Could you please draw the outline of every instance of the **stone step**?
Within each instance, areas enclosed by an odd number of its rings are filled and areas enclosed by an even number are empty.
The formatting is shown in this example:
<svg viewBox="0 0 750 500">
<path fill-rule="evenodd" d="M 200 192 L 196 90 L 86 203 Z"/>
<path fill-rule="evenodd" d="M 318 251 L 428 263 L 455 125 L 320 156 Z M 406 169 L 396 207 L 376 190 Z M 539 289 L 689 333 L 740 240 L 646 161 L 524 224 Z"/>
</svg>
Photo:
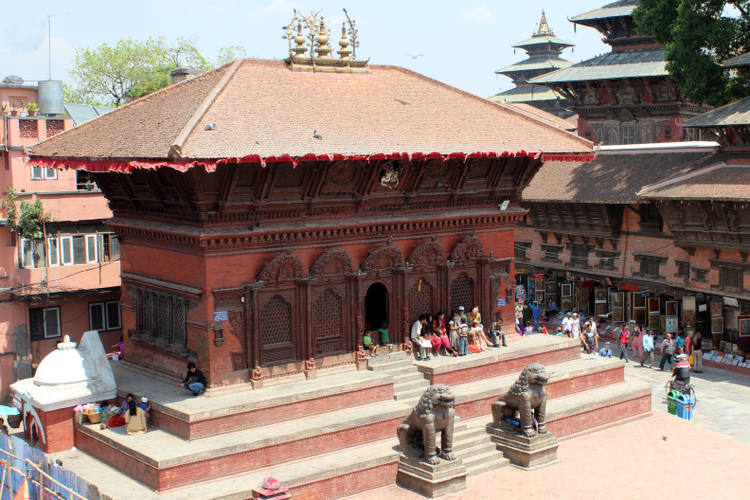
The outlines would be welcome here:
<svg viewBox="0 0 750 500">
<path fill-rule="evenodd" d="M 379 370 L 381 369 L 371 370 L 371 371 L 380 376 L 386 375 L 387 376 L 396 377 L 415 374 L 419 374 L 419 372 L 413 365 L 409 364 L 400 364 L 402 365 L 395 366 L 385 369 Z"/>
<path fill-rule="evenodd" d="M 454 433 L 454 447 L 458 450 L 465 450 L 481 444 L 489 442 L 489 436 L 483 426 L 478 428 L 470 428 L 463 433 Z"/>
<path fill-rule="evenodd" d="M 423 378 L 419 375 L 415 374 L 413 378 L 403 380 L 394 381 L 394 393 L 399 393 L 419 388 L 424 389 L 429 386 L 429 382 Z"/>
<path fill-rule="evenodd" d="M 283 486 L 290 489 L 293 498 L 339 498 L 375 488 L 395 483 L 399 452 L 394 450 L 395 437 L 382 440 L 304 459 L 211 480 L 201 480 L 205 475 L 199 474 L 186 486 L 159 493 L 136 480 L 132 474 L 120 468 L 109 467 L 93 457 L 80 451 L 69 452 L 63 459 L 67 469 L 97 485 L 101 494 L 119 500 L 235 500 L 250 498 L 253 490 L 266 478 L 270 476 L 277 478 Z"/>
<path fill-rule="evenodd" d="M 412 405 L 416 403 L 418 399 L 422 396 L 427 385 L 423 387 L 419 387 L 412 389 L 400 392 L 394 394 L 394 399 L 405 402 L 404 404 Z"/>
<path fill-rule="evenodd" d="M 518 374 L 528 364 L 534 362 L 550 365 L 580 358 L 581 346 L 577 340 L 547 335 L 532 335 L 525 338 L 520 338 L 510 342 L 508 347 L 490 348 L 483 352 L 456 358 L 450 357 L 442 357 L 428 361 L 418 361 L 414 363 L 432 384 L 446 384 L 450 386 L 514 373 Z"/>
<path fill-rule="evenodd" d="M 189 484 L 198 476 L 209 480 L 239 471 L 255 469 L 308 457 L 395 436 L 397 426 L 412 409 L 396 400 L 333 411 L 321 415 L 317 415 L 191 441 L 187 441 L 162 430 L 151 428 L 147 434 L 128 436 L 124 427 L 102 430 L 95 426 L 77 426 L 75 430 L 75 443 L 78 448 L 101 458 L 115 467 L 123 467 L 134 472 L 146 485 L 160 491 Z"/>
<path fill-rule="evenodd" d="M 547 386 L 548 398 L 553 399 L 598 387 L 606 386 L 619 383 L 624 381 L 624 363 L 619 360 L 609 358 L 580 358 L 563 362 L 546 367 L 549 377 Z M 491 404 L 501 395 L 508 391 L 518 378 L 520 372 L 452 386 L 456 399 L 456 411 L 463 417 L 468 419 L 491 413 Z"/>
</svg>

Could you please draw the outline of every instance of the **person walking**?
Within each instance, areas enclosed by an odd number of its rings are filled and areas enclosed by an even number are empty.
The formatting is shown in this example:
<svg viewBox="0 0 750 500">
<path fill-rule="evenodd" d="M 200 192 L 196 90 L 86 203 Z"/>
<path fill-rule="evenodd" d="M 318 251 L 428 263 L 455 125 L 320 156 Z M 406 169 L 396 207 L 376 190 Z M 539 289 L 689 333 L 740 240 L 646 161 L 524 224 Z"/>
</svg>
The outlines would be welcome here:
<svg viewBox="0 0 750 500">
<path fill-rule="evenodd" d="M 627 325 L 623 324 L 621 327 L 618 341 L 620 349 L 620 354 L 619 359 L 625 359 L 626 363 L 629 363 L 629 357 L 628 353 L 629 341 L 630 333 Z"/>
<path fill-rule="evenodd" d="M 665 363 L 670 363 L 670 369 L 673 365 L 673 356 L 677 347 L 671 333 L 667 333 L 665 338 L 662 342 L 661 347 L 662 353 L 662 357 L 660 363 L 660 370 L 664 370 Z"/>
<path fill-rule="evenodd" d="M 698 373 L 702 373 L 703 369 L 702 341 L 702 337 L 700 332 L 696 331 L 693 335 L 692 339 L 693 341 L 693 355 L 694 357 L 693 372 Z"/>
<path fill-rule="evenodd" d="M 631 345 L 632 345 L 633 355 L 635 359 L 641 359 L 643 356 L 643 334 L 642 329 L 638 326 L 636 326 L 632 340 Z"/>
<path fill-rule="evenodd" d="M 640 365 L 643 367 L 647 358 L 649 361 L 649 368 L 653 368 L 654 356 L 654 348 L 655 350 L 653 335 L 651 330 L 647 330 L 642 336 L 642 346 L 643 352 Z"/>
</svg>

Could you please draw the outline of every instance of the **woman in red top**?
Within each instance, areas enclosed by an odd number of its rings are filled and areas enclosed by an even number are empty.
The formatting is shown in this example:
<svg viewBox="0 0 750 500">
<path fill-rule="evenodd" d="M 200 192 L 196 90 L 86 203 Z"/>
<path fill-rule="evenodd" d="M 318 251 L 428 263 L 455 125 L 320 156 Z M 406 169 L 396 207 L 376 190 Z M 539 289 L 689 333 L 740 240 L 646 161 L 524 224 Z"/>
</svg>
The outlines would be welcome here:
<svg viewBox="0 0 750 500">
<path fill-rule="evenodd" d="M 627 325 L 623 324 L 620 331 L 619 341 L 620 351 L 620 359 L 625 359 L 626 363 L 629 363 L 627 350 L 629 343 L 629 338 L 630 334 Z"/>
</svg>

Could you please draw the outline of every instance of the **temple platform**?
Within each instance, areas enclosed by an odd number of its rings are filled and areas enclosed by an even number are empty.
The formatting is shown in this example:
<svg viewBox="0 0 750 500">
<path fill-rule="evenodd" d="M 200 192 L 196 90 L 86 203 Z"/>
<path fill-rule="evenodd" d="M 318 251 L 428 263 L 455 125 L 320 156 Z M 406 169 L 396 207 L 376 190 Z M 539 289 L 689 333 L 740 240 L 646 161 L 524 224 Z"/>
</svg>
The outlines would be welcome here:
<svg viewBox="0 0 750 500">
<path fill-rule="evenodd" d="M 334 498 L 395 482 L 398 460 L 396 427 L 411 410 L 430 377 L 454 381 L 450 385 L 456 396 L 456 410 L 461 419 L 456 428 L 455 449 L 462 456 L 470 475 L 508 464 L 495 450 L 484 427 L 491 421 L 491 403 L 514 383 L 525 364 L 542 361 L 550 372 L 547 427 L 560 438 L 650 413 L 651 399 L 650 385 L 625 379 L 622 361 L 580 355 L 570 339 L 537 335 L 512 340 L 511 346 L 458 358 L 441 358 L 417 363 L 403 352 L 373 359 L 369 370 L 340 370 L 308 380 L 292 380 L 255 390 L 243 385 L 194 397 L 177 387 L 176 381 L 149 376 L 122 362 L 116 368 L 119 393 L 147 394 L 153 402 L 153 422 L 147 434 L 128 437 L 122 428 L 103 430 L 94 425 L 78 425 L 75 430 L 76 447 L 172 499 L 184 487 L 196 488 L 199 481 L 217 485 L 215 491 L 227 491 L 227 495 L 210 496 L 204 498 L 242 498 L 267 475 L 274 475 L 299 498 Z M 484 370 L 484 378 L 475 376 Z"/>
</svg>

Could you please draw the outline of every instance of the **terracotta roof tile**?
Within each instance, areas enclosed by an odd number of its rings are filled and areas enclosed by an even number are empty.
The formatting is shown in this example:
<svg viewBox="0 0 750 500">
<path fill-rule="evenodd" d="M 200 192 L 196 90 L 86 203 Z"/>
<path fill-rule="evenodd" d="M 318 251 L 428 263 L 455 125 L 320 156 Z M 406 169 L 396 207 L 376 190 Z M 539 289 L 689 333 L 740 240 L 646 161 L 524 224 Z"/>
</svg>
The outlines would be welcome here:
<svg viewBox="0 0 750 500">
<path fill-rule="evenodd" d="M 34 146 L 32 156 L 43 158 L 79 158 L 109 160 L 146 159 L 210 159 L 256 155 L 267 157 L 282 155 L 300 157 L 309 154 L 366 155 L 399 152 L 415 153 L 492 152 L 590 152 L 591 144 L 584 139 L 557 129 L 504 105 L 490 102 L 402 68 L 372 65 L 370 74 L 343 74 L 291 72 L 282 61 L 242 59 L 229 65 L 162 90 L 79 127 Z"/>
<path fill-rule="evenodd" d="M 661 200 L 675 199 L 710 200 L 716 201 L 725 200 L 739 200 L 746 201 L 750 200 L 750 158 L 743 163 L 722 163 L 685 175 L 646 187 L 639 192 L 639 197 L 644 199 Z"/>
<path fill-rule="evenodd" d="M 551 202 L 607 203 L 622 204 L 638 201 L 638 192 L 644 187 L 719 161 L 721 156 L 712 152 L 696 152 L 600 154 L 595 160 L 587 163 L 575 162 L 547 162 L 540 169 L 522 195 L 524 201 Z"/>
</svg>

